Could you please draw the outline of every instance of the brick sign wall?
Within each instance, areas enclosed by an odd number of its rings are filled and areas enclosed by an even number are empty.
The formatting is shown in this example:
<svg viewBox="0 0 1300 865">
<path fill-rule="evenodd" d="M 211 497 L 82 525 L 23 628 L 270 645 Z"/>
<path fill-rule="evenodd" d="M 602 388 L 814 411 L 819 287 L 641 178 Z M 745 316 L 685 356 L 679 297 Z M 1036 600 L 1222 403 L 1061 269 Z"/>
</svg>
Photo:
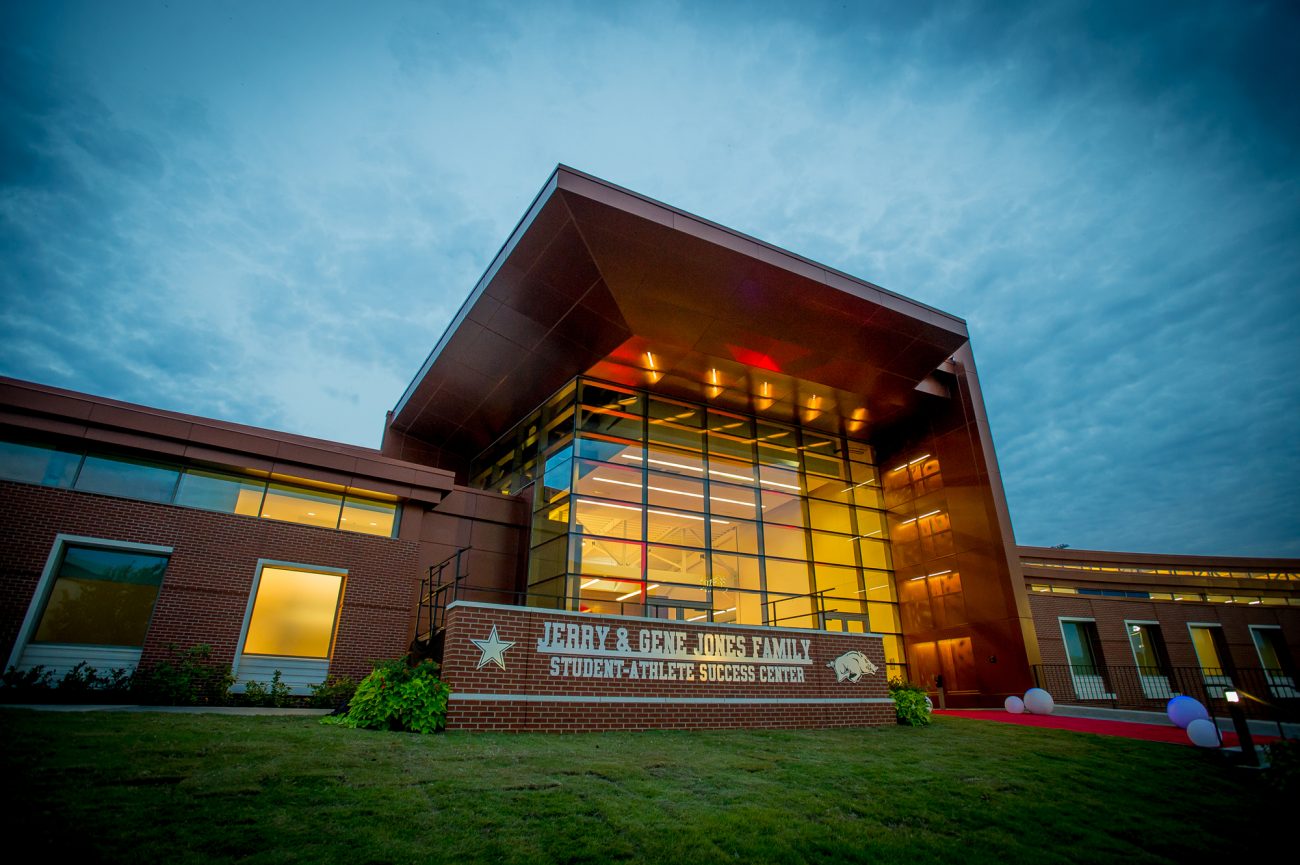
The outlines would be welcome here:
<svg viewBox="0 0 1300 865">
<path fill-rule="evenodd" d="M 879 636 L 793 629 L 754 627 L 562 612 L 457 601 L 449 606 L 442 674 L 453 690 L 448 713 L 449 729 L 529 731 L 575 731 L 662 728 L 794 728 L 861 726 L 894 722 L 894 709 L 888 694 L 882 641 Z"/>
</svg>

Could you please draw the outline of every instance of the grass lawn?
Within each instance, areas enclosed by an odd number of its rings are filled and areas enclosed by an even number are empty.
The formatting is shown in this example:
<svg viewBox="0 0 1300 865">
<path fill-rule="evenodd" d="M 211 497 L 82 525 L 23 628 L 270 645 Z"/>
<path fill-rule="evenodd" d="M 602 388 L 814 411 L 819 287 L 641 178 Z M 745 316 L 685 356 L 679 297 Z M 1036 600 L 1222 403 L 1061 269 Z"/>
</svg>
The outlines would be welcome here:
<svg viewBox="0 0 1300 865">
<path fill-rule="evenodd" d="M 66 853 L 86 862 L 383 862 L 993 862 L 1238 861 L 1294 828 L 1295 804 L 1278 801 L 1258 772 L 1231 768 L 1197 749 L 952 718 L 938 718 L 931 728 L 782 732 L 667 732 L 549 735 L 450 734 L 426 737 L 339 729 L 298 718 L 102 713 L 68 714 L 5 709 L 0 711 L 8 844 L 33 847 L 23 861 L 45 861 L 41 854 Z"/>
</svg>

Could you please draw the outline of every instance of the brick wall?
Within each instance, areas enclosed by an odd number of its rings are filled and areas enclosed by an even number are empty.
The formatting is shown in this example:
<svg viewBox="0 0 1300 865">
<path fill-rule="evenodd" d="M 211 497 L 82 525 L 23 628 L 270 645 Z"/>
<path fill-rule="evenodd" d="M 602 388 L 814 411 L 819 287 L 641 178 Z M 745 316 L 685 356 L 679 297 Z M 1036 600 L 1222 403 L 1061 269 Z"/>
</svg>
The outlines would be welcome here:
<svg viewBox="0 0 1300 865">
<path fill-rule="evenodd" d="M 442 674 L 453 690 L 448 717 L 448 728 L 519 731 L 580 731 L 663 728 L 799 728 L 859 726 L 894 723 L 894 709 L 887 693 L 883 646 L 879 637 L 789 629 L 753 628 L 570 613 L 459 602 L 450 607 Z M 592 646 L 539 650 L 538 641 L 553 633 L 548 626 L 592 627 Z M 857 682 L 841 681 L 827 664 L 855 649 L 863 653 L 878 669 Z M 639 650 L 642 631 L 681 634 L 683 652 L 665 654 Z M 797 656 L 783 659 L 760 656 L 752 643 L 755 638 L 789 638 Z M 487 641 L 494 626 L 501 641 L 515 644 L 502 653 L 505 669 L 490 661 L 480 666 L 485 654 L 472 640 Z M 728 661 L 709 661 L 698 652 L 704 642 L 717 640 L 723 645 L 703 648 L 732 654 Z M 618 655 L 618 629 L 627 629 L 629 652 Z M 608 628 L 600 650 L 598 628 Z M 702 681 L 700 675 L 721 677 L 719 681 Z M 579 667 L 571 673 L 565 664 Z"/>
<path fill-rule="evenodd" d="M 413 619 L 412 586 L 418 579 L 416 542 L 271 521 L 248 516 L 225 514 L 0 481 L 0 511 L 5 543 L 0 549 L 0 649 L 7 659 L 58 533 L 118 541 L 169 546 L 173 548 L 144 647 L 142 664 L 157 658 L 169 642 L 185 647 L 198 643 L 211 644 L 216 660 L 232 663 L 258 558 L 345 569 L 348 573 L 331 671 L 358 679 L 369 671 L 372 660 L 403 655 L 409 643 Z"/>
</svg>

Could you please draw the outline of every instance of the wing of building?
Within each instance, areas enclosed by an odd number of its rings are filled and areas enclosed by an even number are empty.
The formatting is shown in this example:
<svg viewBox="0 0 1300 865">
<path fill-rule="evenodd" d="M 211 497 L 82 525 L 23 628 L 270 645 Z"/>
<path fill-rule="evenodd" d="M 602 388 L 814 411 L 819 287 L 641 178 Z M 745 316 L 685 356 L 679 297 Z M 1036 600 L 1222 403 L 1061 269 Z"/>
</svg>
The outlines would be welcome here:
<svg viewBox="0 0 1300 865">
<path fill-rule="evenodd" d="M 1300 621 L 1300 563 L 1037 549 L 1015 545 L 965 322 L 956 317 L 575 170 L 560 166 L 549 179 L 388 416 L 382 448 L 372 450 L 168 412 L 15 380 L 0 380 L 0 491 L 6 528 L 0 634 L 10 667 L 133 669 L 163 657 L 171 646 L 209 645 L 241 682 L 268 680 L 275 670 L 300 693 L 330 673 L 361 677 L 375 658 L 443 651 L 447 608 L 457 603 L 517 607 L 620 621 L 878 636 L 885 674 L 941 688 L 948 705 L 995 705 L 1039 682 L 1064 701 L 1155 705 L 1174 693 L 1220 692 L 1228 680 L 1280 702 L 1293 700 Z M 507 638 L 492 631 L 493 661 L 504 669 Z M 837 672 L 860 677 L 869 651 Z"/>
</svg>

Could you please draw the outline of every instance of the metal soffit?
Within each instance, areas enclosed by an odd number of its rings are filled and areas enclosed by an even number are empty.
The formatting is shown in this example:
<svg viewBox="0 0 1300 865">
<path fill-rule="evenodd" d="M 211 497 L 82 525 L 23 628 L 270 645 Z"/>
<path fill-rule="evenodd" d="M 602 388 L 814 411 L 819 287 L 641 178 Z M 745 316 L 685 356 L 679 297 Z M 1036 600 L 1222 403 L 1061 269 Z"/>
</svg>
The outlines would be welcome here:
<svg viewBox="0 0 1300 865">
<path fill-rule="evenodd" d="M 474 454 L 575 375 L 583 374 L 779 420 L 794 420 L 852 434 L 897 417 L 917 401 L 917 387 L 968 340 L 964 321 L 597 179 L 562 166 L 557 169 L 460 310 L 393 412 L 392 427 L 438 446 Z"/>
</svg>

